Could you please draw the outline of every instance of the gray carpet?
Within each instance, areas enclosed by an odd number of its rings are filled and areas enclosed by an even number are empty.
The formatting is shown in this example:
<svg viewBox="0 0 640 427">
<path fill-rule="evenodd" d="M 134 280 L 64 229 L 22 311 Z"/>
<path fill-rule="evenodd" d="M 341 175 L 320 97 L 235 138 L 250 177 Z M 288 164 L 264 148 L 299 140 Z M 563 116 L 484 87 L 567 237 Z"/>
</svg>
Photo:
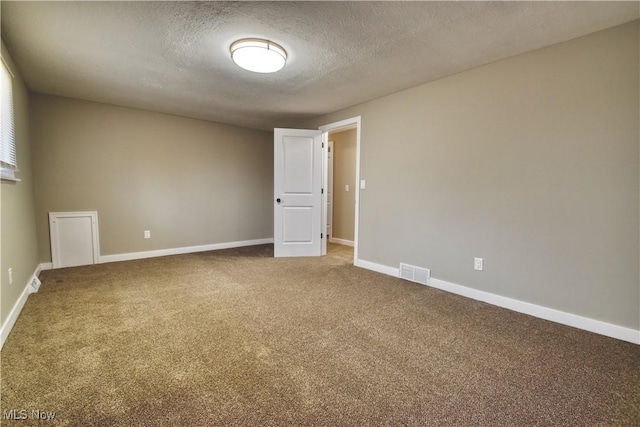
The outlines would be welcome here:
<svg viewBox="0 0 640 427">
<path fill-rule="evenodd" d="M 55 412 L 54 422 L 42 421 L 42 425 L 200 426 L 217 425 L 379 425 L 527 426 L 544 425 L 587 426 L 640 426 L 640 346 L 559 325 L 351 266 L 351 249 L 332 245 L 328 256 L 320 258 L 274 259 L 271 245 L 46 271 L 41 274 L 41 292 L 31 295 L 2 351 L 1 398 L 2 411 L 25 409 L 29 418 L 14 425 L 34 425 L 32 410 Z"/>
</svg>

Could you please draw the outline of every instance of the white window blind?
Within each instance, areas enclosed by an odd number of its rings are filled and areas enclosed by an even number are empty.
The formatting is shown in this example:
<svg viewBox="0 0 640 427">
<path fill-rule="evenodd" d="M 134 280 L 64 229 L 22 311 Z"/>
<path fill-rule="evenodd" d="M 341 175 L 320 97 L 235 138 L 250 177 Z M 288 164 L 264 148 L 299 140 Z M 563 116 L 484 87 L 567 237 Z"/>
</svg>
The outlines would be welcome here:
<svg viewBox="0 0 640 427">
<path fill-rule="evenodd" d="M 0 107 L 0 135 L 1 139 L 0 144 L 0 177 L 6 179 L 15 179 L 14 173 L 17 169 L 15 133 L 14 111 L 13 100 L 13 89 L 12 84 L 13 76 L 2 60 L 2 72 L 0 78 L 0 94 L 1 98 Z"/>
</svg>

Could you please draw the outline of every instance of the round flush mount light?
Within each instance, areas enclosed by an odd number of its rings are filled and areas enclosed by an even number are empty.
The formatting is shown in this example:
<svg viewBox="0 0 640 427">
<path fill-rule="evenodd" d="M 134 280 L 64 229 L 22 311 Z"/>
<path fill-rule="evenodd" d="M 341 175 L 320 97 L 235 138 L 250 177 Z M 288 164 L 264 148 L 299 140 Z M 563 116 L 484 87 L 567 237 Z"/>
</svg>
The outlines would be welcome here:
<svg viewBox="0 0 640 427">
<path fill-rule="evenodd" d="M 251 38 L 253 39 L 242 39 L 235 42 L 230 46 L 231 58 L 238 66 L 252 72 L 261 73 L 272 73 L 278 71 L 284 67 L 287 57 L 286 51 L 280 46 L 268 40 Z"/>
</svg>

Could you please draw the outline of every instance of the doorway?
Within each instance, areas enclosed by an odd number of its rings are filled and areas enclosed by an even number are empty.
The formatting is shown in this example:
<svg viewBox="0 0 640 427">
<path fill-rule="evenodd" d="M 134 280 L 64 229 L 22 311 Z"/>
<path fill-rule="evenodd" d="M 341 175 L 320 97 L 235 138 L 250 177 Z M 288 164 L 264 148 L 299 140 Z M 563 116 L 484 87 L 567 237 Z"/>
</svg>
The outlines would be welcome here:
<svg viewBox="0 0 640 427">
<path fill-rule="evenodd" d="M 323 240 L 323 254 L 334 251 L 342 253 L 352 252 L 353 264 L 357 264 L 358 248 L 359 199 L 361 186 L 360 181 L 360 117 L 352 118 L 322 126 L 318 128 L 323 132 L 324 152 L 324 162 L 323 185 L 327 190 L 323 195 L 323 230 L 327 231 L 328 239 Z"/>
<path fill-rule="evenodd" d="M 333 244 L 354 247 L 355 197 L 356 187 L 354 189 L 355 177 L 356 131 L 355 126 L 350 128 L 342 129 L 328 133 L 328 174 L 327 197 L 327 233 L 329 248 L 327 252 L 331 253 L 331 249 L 337 250 Z M 341 252 L 346 252 L 344 248 L 340 248 Z M 352 249 L 347 250 L 352 253 Z"/>
<path fill-rule="evenodd" d="M 318 130 L 275 128 L 274 134 L 274 256 L 279 257 L 327 255 L 327 233 L 328 210 L 327 190 L 328 184 L 328 151 L 329 134 L 355 129 L 355 175 L 350 177 L 352 184 L 344 183 L 346 192 L 353 192 L 353 264 L 358 266 L 359 216 L 360 191 L 365 188 L 365 181 L 360 179 L 360 161 L 361 120 L 360 116 L 318 127 Z M 341 239 L 344 247 L 352 248 L 344 245 L 348 239 Z"/>
</svg>

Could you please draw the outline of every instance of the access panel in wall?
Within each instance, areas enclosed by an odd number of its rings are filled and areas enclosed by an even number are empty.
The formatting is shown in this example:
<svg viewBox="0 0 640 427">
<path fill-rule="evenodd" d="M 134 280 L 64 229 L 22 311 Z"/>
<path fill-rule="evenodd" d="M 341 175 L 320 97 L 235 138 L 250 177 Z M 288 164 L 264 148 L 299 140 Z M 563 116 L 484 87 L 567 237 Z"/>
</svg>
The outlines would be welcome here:
<svg viewBox="0 0 640 427">
<path fill-rule="evenodd" d="M 98 219 L 96 210 L 88 212 L 50 212 L 49 217 L 52 259 L 53 268 L 61 268 L 99 263 Z"/>
</svg>

